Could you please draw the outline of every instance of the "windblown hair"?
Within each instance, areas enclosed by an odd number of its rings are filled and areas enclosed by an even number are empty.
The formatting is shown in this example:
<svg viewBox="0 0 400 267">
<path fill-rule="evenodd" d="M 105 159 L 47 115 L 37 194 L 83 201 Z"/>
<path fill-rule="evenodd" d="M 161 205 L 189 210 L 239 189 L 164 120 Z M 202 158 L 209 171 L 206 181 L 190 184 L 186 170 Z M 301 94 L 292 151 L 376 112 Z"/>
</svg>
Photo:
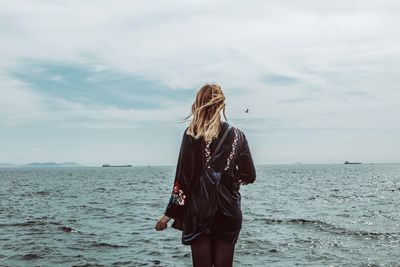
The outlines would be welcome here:
<svg viewBox="0 0 400 267">
<path fill-rule="evenodd" d="M 213 138 L 216 138 L 221 129 L 221 111 L 223 111 L 223 115 L 226 121 L 225 110 L 225 97 L 222 90 L 220 86 L 216 84 L 205 84 L 197 93 L 196 98 L 192 105 L 191 113 L 184 119 L 185 121 L 193 116 L 192 120 L 187 131 L 187 134 L 192 136 L 196 139 L 203 137 L 206 142 L 211 142 Z"/>
</svg>

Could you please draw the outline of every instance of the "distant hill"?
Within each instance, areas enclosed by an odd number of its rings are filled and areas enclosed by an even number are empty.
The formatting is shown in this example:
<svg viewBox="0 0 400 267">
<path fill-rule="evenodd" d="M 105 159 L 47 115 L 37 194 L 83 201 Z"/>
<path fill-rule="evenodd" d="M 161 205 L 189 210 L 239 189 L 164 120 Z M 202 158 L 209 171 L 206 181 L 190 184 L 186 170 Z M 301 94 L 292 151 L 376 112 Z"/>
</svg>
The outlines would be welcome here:
<svg viewBox="0 0 400 267">
<path fill-rule="evenodd" d="M 0 168 L 3 167 L 12 167 L 19 166 L 15 164 L 1 163 L 0 163 Z"/>
<path fill-rule="evenodd" d="M 38 163 L 34 162 L 36 163 L 31 163 L 22 165 L 20 166 L 29 167 L 76 167 L 83 166 L 79 164 L 74 162 L 64 162 L 60 163 L 50 162 Z"/>
</svg>

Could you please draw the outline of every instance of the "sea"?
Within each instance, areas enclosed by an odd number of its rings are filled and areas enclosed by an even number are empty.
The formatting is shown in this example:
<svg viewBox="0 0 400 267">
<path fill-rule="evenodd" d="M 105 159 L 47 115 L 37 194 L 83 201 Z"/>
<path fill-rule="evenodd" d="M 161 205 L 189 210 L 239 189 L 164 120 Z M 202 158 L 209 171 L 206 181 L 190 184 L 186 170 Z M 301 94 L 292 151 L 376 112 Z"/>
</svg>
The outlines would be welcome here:
<svg viewBox="0 0 400 267">
<path fill-rule="evenodd" d="M 165 210 L 172 189 L 175 170 L 175 166 L 134 166 L 129 168 L 75 167 L 47 167 L 42 168 L 22 167 L 0 169 L 0 266 L 191 266 L 191 248 L 181 244 L 181 232 L 169 226 L 165 231 L 155 231 L 154 226 Z M 256 165 L 257 177 L 253 184 L 244 185 L 240 188 L 243 223 L 234 255 L 234 266 L 400 266 L 400 164 L 315 165 L 300 164 L 296 165 Z"/>
</svg>

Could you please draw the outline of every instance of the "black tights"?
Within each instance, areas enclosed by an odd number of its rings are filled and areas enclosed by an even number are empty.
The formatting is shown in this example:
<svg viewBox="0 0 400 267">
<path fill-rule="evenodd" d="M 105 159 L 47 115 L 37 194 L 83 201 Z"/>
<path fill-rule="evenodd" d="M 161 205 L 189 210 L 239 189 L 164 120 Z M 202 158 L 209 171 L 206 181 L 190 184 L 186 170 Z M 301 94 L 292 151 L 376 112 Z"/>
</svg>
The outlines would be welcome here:
<svg viewBox="0 0 400 267">
<path fill-rule="evenodd" d="M 223 240 L 213 239 L 206 235 L 200 235 L 195 239 L 191 245 L 192 257 L 193 267 L 212 267 L 210 266 L 219 267 L 228 267 L 232 266 L 233 262 L 233 257 L 234 253 L 235 243 L 229 243 Z"/>
</svg>

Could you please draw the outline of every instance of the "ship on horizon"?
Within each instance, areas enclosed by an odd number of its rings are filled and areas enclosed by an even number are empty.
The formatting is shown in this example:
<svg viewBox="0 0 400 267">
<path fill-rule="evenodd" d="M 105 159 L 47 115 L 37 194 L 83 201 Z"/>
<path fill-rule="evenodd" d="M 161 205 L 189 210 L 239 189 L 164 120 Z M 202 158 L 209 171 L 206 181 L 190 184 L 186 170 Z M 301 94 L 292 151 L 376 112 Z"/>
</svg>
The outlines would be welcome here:
<svg viewBox="0 0 400 267">
<path fill-rule="evenodd" d="M 344 164 L 361 164 L 361 162 L 353 162 L 345 161 Z"/>
<path fill-rule="evenodd" d="M 130 167 L 133 165 L 117 165 L 103 164 L 102 167 Z"/>
</svg>

